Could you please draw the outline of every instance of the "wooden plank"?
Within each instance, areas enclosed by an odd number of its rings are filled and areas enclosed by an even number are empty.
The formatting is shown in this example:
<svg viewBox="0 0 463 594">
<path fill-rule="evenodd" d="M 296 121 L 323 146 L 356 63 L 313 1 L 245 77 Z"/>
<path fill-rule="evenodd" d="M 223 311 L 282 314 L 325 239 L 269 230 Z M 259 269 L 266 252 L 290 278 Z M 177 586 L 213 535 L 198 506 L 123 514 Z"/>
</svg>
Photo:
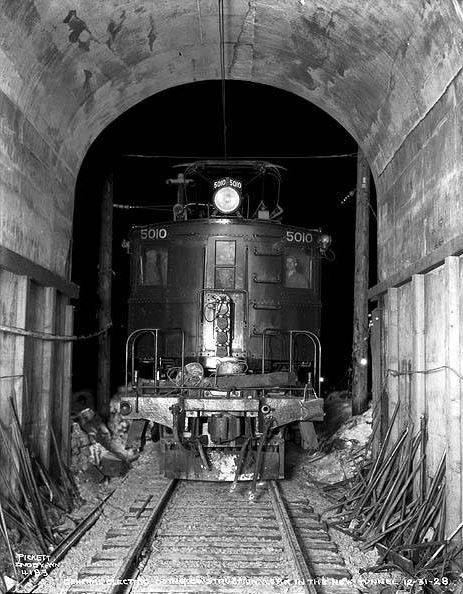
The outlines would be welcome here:
<svg viewBox="0 0 463 594">
<path fill-rule="evenodd" d="M 100 241 L 99 254 L 98 296 L 100 305 L 98 314 L 99 328 L 103 329 L 111 324 L 111 298 L 112 276 L 112 250 L 113 228 L 113 176 L 109 175 L 104 187 L 101 205 Z M 109 329 L 98 337 L 98 369 L 97 392 L 97 409 L 104 414 L 109 414 L 110 387 L 110 338 Z"/>
<path fill-rule="evenodd" d="M 441 246 L 398 273 L 372 287 L 368 292 L 368 297 L 370 300 L 377 299 L 379 295 L 385 293 L 391 288 L 396 288 L 410 281 L 413 275 L 423 274 L 443 264 L 446 258 L 450 256 L 455 256 L 463 254 L 463 234 L 445 243 Z"/>
<path fill-rule="evenodd" d="M 426 367 L 425 344 L 425 284 L 423 275 L 413 275 L 412 280 L 413 310 L 413 371 L 425 371 Z M 414 408 L 414 418 L 415 426 L 418 427 L 420 418 L 422 415 L 427 413 L 426 390 L 426 378 L 425 374 L 414 374 L 412 382 L 412 397 Z"/>
<path fill-rule="evenodd" d="M 400 375 L 398 379 L 398 387 L 400 399 L 400 407 L 398 415 L 398 423 L 399 431 L 410 425 L 411 419 L 411 376 L 410 372 L 412 367 L 411 359 L 413 354 L 413 297 L 410 283 L 398 289 L 398 325 L 399 337 L 398 342 Z"/>
<path fill-rule="evenodd" d="M 22 336 L 16 336 L 14 342 L 14 365 L 12 371 L 14 375 L 23 377 L 16 384 L 15 397 L 20 424 L 22 424 L 24 419 L 25 409 L 26 363 L 25 359 L 26 349 L 26 338 Z M 15 319 L 14 325 L 18 328 L 26 329 L 27 315 L 27 308 L 30 282 L 28 276 L 17 276 L 17 283 Z"/>
<path fill-rule="evenodd" d="M 16 336 L 0 332 L 0 417 L 7 426 L 9 424 L 10 408 L 8 401 L 8 396 L 12 395 L 17 388 L 17 383 L 23 381 L 22 373 L 18 376 L 14 376 L 15 358 L 14 354 Z M 0 281 L 2 289 L 0 293 L 0 316 L 1 322 L 10 325 L 16 324 L 16 301 L 17 277 L 10 272 L 0 269 Z"/>
<path fill-rule="evenodd" d="M 387 346 L 386 353 L 387 381 L 389 416 L 390 419 L 399 399 L 399 385 L 398 376 L 393 373 L 399 371 L 399 342 L 398 319 L 398 289 L 393 288 L 388 290 L 386 303 L 387 327 Z M 397 420 L 391 432 L 391 444 L 397 439 L 399 433 Z"/>
<path fill-rule="evenodd" d="M 387 432 L 389 421 L 389 400 L 387 388 L 387 384 L 388 376 L 387 371 L 388 367 L 387 362 L 387 314 L 386 310 L 387 298 L 387 294 L 385 294 L 380 296 L 378 304 L 381 331 L 380 336 L 380 369 L 381 391 L 380 396 L 381 400 L 380 405 L 380 410 L 381 418 L 379 430 L 379 443 L 382 444 Z"/>
<path fill-rule="evenodd" d="M 42 364 L 43 341 L 33 339 L 28 337 L 26 340 L 26 351 L 25 356 L 27 384 L 27 404 L 25 408 L 24 427 L 24 434 L 28 444 L 36 455 L 40 451 L 41 435 L 40 426 L 41 422 L 40 415 L 40 407 L 42 387 L 42 373 L 43 369 Z M 29 293 L 27 313 L 27 322 L 26 326 L 29 331 L 41 331 L 43 327 L 44 317 L 44 288 L 31 280 L 29 288 Z"/>
<path fill-rule="evenodd" d="M 445 382 L 445 401 L 447 405 L 446 416 L 447 440 L 446 485 L 447 494 L 446 534 L 450 534 L 462 520 L 462 502 L 461 498 L 462 488 L 462 438 L 461 415 L 461 384 L 459 375 L 461 374 L 460 353 L 460 284 L 459 257 L 450 257 L 445 260 L 445 281 L 447 292 L 446 315 L 445 359 L 446 363 Z M 461 531 L 454 537 L 457 541 L 462 542 Z"/>
<path fill-rule="evenodd" d="M 72 383 L 72 342 L 66 342 L 63 346 L 62 390 L 61 429 L 61 451 L 62 459 L 65 465 L 69 467 L 70 461 L 70 450 L 69 446 L 70 438 L 70 417 L 71 405 Z M 66 335 L 72 335 L 74 323 L 74 307 L 70 305 L 65 305 L 65 312 L 64 331 Z"/>
<path fill-rule="evenodd" d="M 264 374 L 258 374 L 248 375 L 244 374 L 224 376 L 217 376 L 216 383 L 217 388 L 221 390 L 239 389 L 250 388 L 248 389 L 259 388 L 273 388 L 294 386 L 297 380 L 297 375 L 293 372 L 272 372 Z"/>
<path fill-rule="evenodd" d="M 54 368 L 54 360 L 55 344 L 51 341 L 43 341 L 42 346 L 42 380 L 39 409 L 39 421 L 38 419 L 39 431 L 38 450 L 40 458 L 45 467 L 49 469 L 50 459 L 50 430 L 52 406 L 53 375 L 56 370 Z M 48 333 L 55 333 L 56 317 L 57 290 L 51 287 L 44 288 L 44 317 L 42 331 Z"/>
<path fill-rule="evenodd" d="M 413 311 L 413 356 L 412 367 L 413 371 L 426 371 L 425 334 L 425 280 L 424 275 L 413 275 L 411 284 Z M 422 415 L 427 415 L 426 386 L 426 377 L 424 373 L 414 373 L 412 377 L 411 391 L 412 407 L 412 417 L 416 431 L 420 428 Z M 425 472 L 416 475 L 414 482 L 414 493 L 418 496 L 421 486 L 421 481 L 425 482 Z M 423 443 L 421 449 L 421 455 L 425 451 Z"/>
<path fill-rule="evenodd" d="M 373 424 L 379 421 L 382 415 L 381 404 L 382 382 L 381 347 L 381 311 L 377 307 L 372 313 L 372 323 L 370 335 L 371 366 L 372 372 L 372 398 Z M 379 444 L 381 438 L 380 431 L 377 431 L 373 445 L 373 452 L 374 456 L 378 452 Z"/>
<path fill-rule="evenodd" d="M 428 431 L 429 438 L 427 449 L 427 478 L 434 476 L 443 453 L 447 449 L 446 402 L 447 396 L 445 392 L 446 337 L 447 309 L 447 291 L 444 265 L 425 275 L 425 342 L 426 370 L 434 369 L 437 371 L 426 374 L 426 399 L 429 404 Z"/>
<path fill-rule="evenodd" d="M 11 409 L 8 398 L 18 392 L 22 391 L 24 383 L 23 373 L 16 375 L 15 370 L 16 363 L 15 354 L 16 336 L 0 333 L 0 419 L 5 427 L 9 427 L 11 423 Z M 8 271 L 0 269 L 0 281 L 2 289 L 0 293 L 0 318 L 2 322 L 11 325 L 16 324 L 16 307 L 18 278 Z M 11 466 L 12 462 L 11 457 L 4 445 L 0 442 L 0 462 L 5 474 L 13 483 Z M 7 487 L 0 480 L 0 491 L 3 495 L 7 495 Z"/>
<path fill-rule="evenodd" d="M 368 358 L 368 293 L 369 271 L 369 218 L 370 172 L 368 163 L 362 152 L 359 150 L 357 162 L 357 187 L 356 210 L 355 245 L 354 298 L 352 362 L 353 367 L 352 386 L 352 414 L 357 415 L 363 413 L 367 406 Z"/>
<path fill-rule="evenodd" d="M 75 284 L 26 258 L 0 245 L 0 268 L 7 270 L 19 276 L 26 276 L 33 280 L 38 284 L 42 286 L 47 286 L 54 287 L 63 294 L 74 299 L 78 298 L 79 294 L 79 287 Z"/>
</svg>

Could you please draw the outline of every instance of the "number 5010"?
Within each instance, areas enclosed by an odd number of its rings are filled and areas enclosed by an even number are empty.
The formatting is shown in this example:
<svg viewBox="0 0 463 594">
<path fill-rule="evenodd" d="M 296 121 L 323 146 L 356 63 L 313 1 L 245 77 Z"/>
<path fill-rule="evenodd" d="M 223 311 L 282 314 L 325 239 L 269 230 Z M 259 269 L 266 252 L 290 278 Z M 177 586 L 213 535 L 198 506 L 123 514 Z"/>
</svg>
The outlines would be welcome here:
<svg viewBox="0 0 463 594">
<path fill-rule="evenodd" d="M 311 233 L 305 232 L 296 231 L 296 232 L 288 230 L 286 232 L 286 240 L 290 242 L 303 243 L 311 243 L 313 238 Z"/>
</svg>

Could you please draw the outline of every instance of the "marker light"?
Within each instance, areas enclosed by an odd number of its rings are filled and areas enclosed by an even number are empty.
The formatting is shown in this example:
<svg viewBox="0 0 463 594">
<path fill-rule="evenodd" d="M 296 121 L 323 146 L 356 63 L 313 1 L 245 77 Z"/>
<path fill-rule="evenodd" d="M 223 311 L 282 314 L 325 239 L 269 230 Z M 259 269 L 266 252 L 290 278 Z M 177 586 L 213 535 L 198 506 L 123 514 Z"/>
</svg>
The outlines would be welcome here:
<svg viewBox="0 0 463 594">
<path fill-rule="evenodd" d="M 330 236 L 326 234 L 324 234 L 319 237 L 318 242 L 322 251 L 324 251 L 328 249 L 331 244 L 332 240 Z"/>
<path fill-rule="evenodd" d="M 132 409 L 130 402 L 124 401 L 123 400 L 120 404 L 120 413 L 123 415 L 127 415 L 131 413 Z"/>
<path fill-rule="evenodd" d="M 366 366 L 368 364 L 368 360 L 366 358 L 362 358 L 359 360 L 359 364 L 362 366 Z"/>
<path fill-rule="evenodd" d="M 231 187 L 222 187 L 215 192 L 213 196 L 213 204 L 221 213 L 226 214 L 231 214 L 239 208 L 241 199 L 238 191 Z"/>
</svg>

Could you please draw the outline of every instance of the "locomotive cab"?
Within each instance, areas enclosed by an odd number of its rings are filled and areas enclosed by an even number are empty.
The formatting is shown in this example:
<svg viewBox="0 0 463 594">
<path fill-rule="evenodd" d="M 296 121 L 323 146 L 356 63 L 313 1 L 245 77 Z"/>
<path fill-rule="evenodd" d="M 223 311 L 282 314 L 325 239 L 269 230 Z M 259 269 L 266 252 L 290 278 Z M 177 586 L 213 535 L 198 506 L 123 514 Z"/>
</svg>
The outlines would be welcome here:
<svg viewBox="0 0 463 594">
<path fill-rule="evenodd" d="M 130 234 L 131 272 L 131 293 L 129 301 L 129 335 L 126 346 L 126 385 L 120 411 L 131 419 L 146 419 L 160 425 L 162 468 L 166 477 L 202 480 L 253 480 L 252 493 L 257 479 L 284 478 L 284 428 L 289 422 L 323 420 L 322 400 L 318 398 L 320 390 L 320 265 L 331 240 L 319 230 L 283 225 L 280 221 L 282 210 L 278 203 L 280 168 L 265 162 L 213 162 L 187 164 L 184 173 L 171 182 L 178 184 L 177 203 L 173 209 L 173 220 L 158 224 L 133 227 Z M 270 211 L 268 192 L 262 182 L 267 176 L 274 181 L 277 197 Z M 252 193 L 257 186 L 265 195 Z M 195 178 L 201 180 L 195 187 L 192 182 Z"/>
</svg>

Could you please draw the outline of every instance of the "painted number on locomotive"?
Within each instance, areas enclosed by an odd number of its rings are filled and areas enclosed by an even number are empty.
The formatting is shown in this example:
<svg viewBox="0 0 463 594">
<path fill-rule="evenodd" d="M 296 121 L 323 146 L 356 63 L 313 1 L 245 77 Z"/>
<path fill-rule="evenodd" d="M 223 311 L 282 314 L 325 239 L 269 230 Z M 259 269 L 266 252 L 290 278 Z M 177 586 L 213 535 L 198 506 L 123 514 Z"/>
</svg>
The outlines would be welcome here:
<svg viewBox="0 0 463 594">
<path fill-rule="evenodd" d="M 215 190 L 219 188 L 227 186 L 241 190 L 242 188 L 242 182 L 231 178 L 221 178 L 223 179 L 216 180 L 213 185 L 214 189 Z"/>
<path fill-rule="evenodd" d="M 154 240 L 161 239 L 165 239 L 167 236 L 167 230 L 164 228 L 150 228 L 146 229 L 141 229 L 140 234 L 141 239 L 145 240 L 146 239 Z"/>
<path fill-rule="evenodd" d="M 293 231 L 287 230 L 286 233 L 286 240 L 290 242 L 301 243 L 311 243 L 313 239 L 312 234 L 307 232 Z"/>
</svg>

